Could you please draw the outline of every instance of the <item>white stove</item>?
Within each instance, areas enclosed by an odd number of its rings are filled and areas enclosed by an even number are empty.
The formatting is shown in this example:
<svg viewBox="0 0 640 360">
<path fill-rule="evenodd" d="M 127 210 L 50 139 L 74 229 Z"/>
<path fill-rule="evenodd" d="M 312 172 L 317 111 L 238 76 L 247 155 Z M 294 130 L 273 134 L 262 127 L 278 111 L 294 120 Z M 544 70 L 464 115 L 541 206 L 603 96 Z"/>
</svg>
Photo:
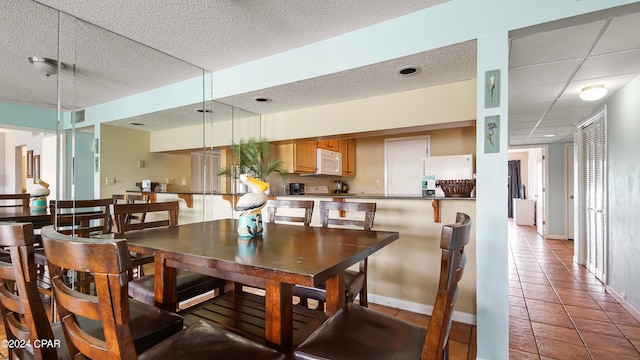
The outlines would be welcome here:
<svg viewBox="0 0 640 360">
<path fill-rule="evenodd" d="M 305 193 L 305 195 L 322 194 L 329 194 L 329 190 L 328 186 L 306 186 L 304 187 Z"/>
</svg>

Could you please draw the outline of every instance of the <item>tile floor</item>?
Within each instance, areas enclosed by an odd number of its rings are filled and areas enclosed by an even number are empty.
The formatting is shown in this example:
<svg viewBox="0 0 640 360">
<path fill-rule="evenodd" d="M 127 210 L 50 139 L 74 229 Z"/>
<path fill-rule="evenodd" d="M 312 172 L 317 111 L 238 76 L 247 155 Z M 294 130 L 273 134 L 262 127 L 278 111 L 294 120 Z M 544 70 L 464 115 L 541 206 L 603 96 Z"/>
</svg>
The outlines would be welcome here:
<svg viewBox="0 0 640 360">
<path fill-rule="evenodd" d="M 605 291 L 605 286 L 583 267 L 573 263 L 573 241 L 545 240 L 538 236 L 534 227 L 517 226 L 509 222 L 509 242 L 510 248 L 509 267 L 510 319 L 510 359 L 614 359 L 619 360 L 640 359 L 640 322 L 629 313 L 610 295 Z"/>
</svg>

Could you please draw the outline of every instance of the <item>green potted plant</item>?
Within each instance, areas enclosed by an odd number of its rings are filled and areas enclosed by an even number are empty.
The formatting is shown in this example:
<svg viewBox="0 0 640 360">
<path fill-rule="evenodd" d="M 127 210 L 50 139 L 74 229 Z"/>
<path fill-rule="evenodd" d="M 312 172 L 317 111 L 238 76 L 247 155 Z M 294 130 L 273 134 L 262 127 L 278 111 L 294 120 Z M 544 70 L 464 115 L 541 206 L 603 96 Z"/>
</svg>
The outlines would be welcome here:
<svg viewBox="0 0 640 360">
<path fill-rule="evenodd" d="M 244 157 L 250 174 L 261 180 L 266 181 L 268 176 L 272 173 L 277 173 L 281 175 L 283 179 L 286 177 L 286 173 L 283 168 L 284 162 L 278 159 L 273 155 L 271 153 L 271 145 L 267 138 L 262 138 L 258 140 L 254 138 L 250 138 L 241 148 L 241 158 Z"/>
<path fill-rule="evenodd" d="M 271 152 L 271 146 L 269 141 L 265 138 L 256 139 L 252 137 L 245 142 L 242 138 L 233 148 L 237 163 L 230 167 L 224 168 L 220 168 L 218 172 L 218 176 L 228 176 L 234 179 L 239 179 L 239 175 L 245 173 L 261 180 L 266 181 L 267 177 L 274 172 L 280 174 L 284 180 L 287 174 L 283 168 L 284 162 L 276 158 Z"/>
</svg>

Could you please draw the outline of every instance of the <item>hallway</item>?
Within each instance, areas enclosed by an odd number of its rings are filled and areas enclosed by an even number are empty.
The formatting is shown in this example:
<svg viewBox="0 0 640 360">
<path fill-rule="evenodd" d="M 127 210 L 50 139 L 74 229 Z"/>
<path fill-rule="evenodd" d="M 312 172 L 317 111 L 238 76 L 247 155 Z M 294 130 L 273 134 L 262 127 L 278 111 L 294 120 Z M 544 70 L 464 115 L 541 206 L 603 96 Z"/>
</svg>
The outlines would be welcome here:
<svg viewBox="0 0 640 360">
<path fill-rule="evenodd" d="M 619 360 L 640 359 L 640 322 L 629 313 L 610 295 L 606 293 L 605 286 L 583 267 L 572 263 L 573 242 L 562 240 L 545 240 L 538 236 L 533 226 L 517 226 L 509 220 L 509 269 L 510 319 L 509 343 L 511 359 L 614 359 Z"/>
</svg>

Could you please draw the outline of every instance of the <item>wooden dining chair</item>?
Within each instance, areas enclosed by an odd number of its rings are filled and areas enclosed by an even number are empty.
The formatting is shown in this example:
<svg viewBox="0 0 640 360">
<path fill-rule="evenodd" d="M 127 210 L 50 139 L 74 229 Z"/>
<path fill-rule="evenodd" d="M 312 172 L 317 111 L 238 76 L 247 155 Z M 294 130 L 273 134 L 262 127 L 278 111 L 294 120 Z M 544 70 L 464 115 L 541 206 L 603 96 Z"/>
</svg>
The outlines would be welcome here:
<svg viewBox="0 0 640 360">
<path fill-rule="evenodd" d="M 124 204 L 145 203 L 149 203 L 150 199 L 149 195 L 137 194 L 112 194 L 112 200 L 113 204 Z M 131 214 L 125 220 L 128 224 L 132 221 L 145 222 L 146 213 L 142 213 L 140 214 Z M 117 226 L 117 223 L 112 213 L 112 226 Z M 117 232 L 117 229 L 112 230 Z"/>
<path fill-rule="evenodd" d="M 335 226 L 348 227 L 357 227 L 366 231 L 371 230 L 374 221 L 376 208 L 376 203 L 352 202 L 320 201 L 319 206 L 322 224 L 323 227 Z M 367 289 L 367 259 L 360 261 L 358 270 L 345 270 L 345 294 L 347 303 L 354 301 L 356 296 L 359 295 L 359 303 L 363 306 L 368 306 Z M 301 303 L 306 304 L 307 299 L 316 299 L 319 303 L 319 309 L 322 309 L 326 300 L 326 285 L 323 283 L 316 287 L 294 286 L 293 290 L 293 294 L 301 298 Z M 352 217 L 341 218 L 340 215 L 355 212 L 364 213 L 363 219 L 359 220 Z M 332 215 L 338 213 L 338 217 Z"/>
<path fill-rule="evenodd" d="M 30 194 L 0 194 L 0 207 L 22 207 L 25 211 L 29 211 L 30 207 Z"/>
<path fill-rule="evenodd" d="M 302 223 L 306 226 L 309 226 L 311 222 L 314 205 L 314 201 L 310 200 L 268 200 L 266 207 L 269 222 Z M 278 209 L 301 209 L 305 212 L 301 216 L 292 214 L 282 214 L 278 212 Z"/>
<path fill-rule="evenodd" d="M 106 199 L 72 200 L 51 200 L 49 206 L 52 222 L 60 233 L 80 237 L 89 237 L 111 233 L 111 225 L 110 206 L 113 199 Z M 80 272 L 72 272 L 68 275 L 74 277 L 74 286 L 77 286 L 82 292 L 87 293 L 93 290 L 91 288 L 92 280 L 90 275 Z M 40 265 L 46 265 L 46 261 L 43 250 L 36 252 L 36 263 Z"/>
<path fill-rule="evenodd" d="M 29 340 L 34 344 L 37 339 L 47 347 L 15 348 L 17 358 L 56 359 L 56 352 L 58 359 L 69 359 L 64 333 L 60 322 L 54 322 L 50 325 L 36 283 L 39 279 L 33 255 L 35 240 L 32 223 L 0 224 L 0 246 L 7 247 L 11 255 L 11 262 L 0 262 L 0 307 L 7 336 L 7 339 Z M 143 351 L 181 330 L 184 324 L 181 316 L 130 300 L 130 306 L 132 336 L 137 351 Z M 83 331 L 93 336 L 104 338 L 101 322 L 80 317 L 79 324 Z M 51 226 L 49 232 L 55 232 Z M 9 348 L 10 353 L 15 349 Z M 10 359 L 16 358 L 9 355 Z"/>
<path fill-rule="evenodd" d="M 126 231 L 147 229 L 159 227 L 174 227 L 178 225 L 179 201 L 168 202 L 125 204 L 113 204 L 113 213 L 117 230 L 116 237 L 126 237 Z M 226 281 L 222 279 L 179 269 L 177 277 L 177 299 L 178 303 L 217 289 L 223 294 Z M 131 297 L 146 304 L 155 305 L 154 280 L 154 275 L 145 275 L 132 280 L 128 290 Z M 126 221 L 133 214 L 142 214 L 146 214 L 144 222 L 134 223 Z M 166 213 L 165 218 L 159 218 L 155 215 Z"/>
<path fill-rule="evenodd" d="M 111 227 L 110 206 L 112 203 L 112 199 L 99 199 L 97 200 L 51 200 L 49 205 L 53 223 L 58 231 L 64 234 L 82 237 L 90 237 L 96 235 L 111 233 Z"/>
<path fill-rule="evenodd" d="M 0 259 L 0 309 L 7 340 L 33 343 L 37 339 L 55 341 L 54 335 L 41 298 L 38 286 L 38 275 L 34 257 L 34 249 L 35 241 L 33 225 L 29 223 L 12 223 L 10 224 L 0 224 L 0 246 L 6 249 L 10 256 L 6 259 Z M 59 355 L 55 346 L 48 347 L 8 347 L 9 359 L 19 358 L 56 359 Z M 66 354 L 63 348 L 60 355 Z M 60 330 L 58 340 L 62 339 Z"/>
<path fill-rule="evenodd" d="M 54 289 L 60 308 L 62 326 L 66 337 L 69 353 L 76 359 L 87 358 L 96 359 L 198 359 L 209 358 L 232 359 L 285 359 L 281 353 L 210 325 L 201 320 L 182 331 L 176 333 L 142 352 L 135 344 L 131 303 L 127 296 L 131 269 L 132 265 L 126 240 L 120 239 L 90 239 L 66 236 L 55 232 L 51 227 L 43 229 L 43 241 L 51 269 Z M 95 278 L 97 293 L 93 296 L 79 293 L 67 285 L 63 278 L 61 268 L 66 268 L 91 272 Z M 103 326 L 103 337 L 98 337 L 83 331 L 78 319 L 88 319 L 101 322 Z"/>
<path fill-rule="evenodd" d="M 453 313 L 458 295 L 458 283 L 461 279 L 466 262 L 464 247 L 469 243 L 471 220 L 467 214 L 457 213 L 456 223 L 442 226 L 440 243 L 441 253 L 439 285 L 428 329 L 413 324 L 351 303 L 347 305 L 324 323 L 294 351 L 293 358 L 297 360 L 320 359 L 415 359 L 437 360 L 448 359 L 448 342 Z"/>
</svg>

